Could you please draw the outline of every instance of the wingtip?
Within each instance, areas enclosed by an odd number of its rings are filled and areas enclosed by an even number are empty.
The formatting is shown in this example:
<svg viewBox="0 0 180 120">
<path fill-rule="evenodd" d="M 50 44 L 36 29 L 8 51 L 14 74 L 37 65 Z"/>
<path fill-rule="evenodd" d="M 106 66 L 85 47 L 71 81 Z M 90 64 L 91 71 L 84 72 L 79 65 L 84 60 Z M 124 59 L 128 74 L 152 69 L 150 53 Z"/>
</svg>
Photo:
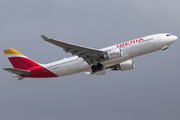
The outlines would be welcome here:
<svg viewBox="0 0 180 120">
<path fill-rule="evenodd" d="M 50 39 L 49 38 L 43 35 L 40 36 L 46 41 Z"/>
</svg>

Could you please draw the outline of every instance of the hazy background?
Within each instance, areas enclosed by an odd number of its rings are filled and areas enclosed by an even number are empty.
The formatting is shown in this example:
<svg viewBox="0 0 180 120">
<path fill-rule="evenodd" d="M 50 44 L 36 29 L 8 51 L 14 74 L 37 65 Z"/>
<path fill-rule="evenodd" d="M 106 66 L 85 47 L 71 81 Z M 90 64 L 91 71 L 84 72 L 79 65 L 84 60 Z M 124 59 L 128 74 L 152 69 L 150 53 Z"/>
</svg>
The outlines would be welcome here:
<svg viewBox="0 0 180 120">
<path fill-rule="evenodd" d="M 1 68 L 12 67 L 6 56 L 2 53 L 4 49 L 13 48 L 32 59 L 41 63 L 47 63 L 59 60 L 72 55 L 67 54 L 60 48 L 43 40 L 40 36 L 42 34 L 52 38 L 89 47 L 97 48 L 101 48 L 148 35 L 156 33 L 170 33 L 180 37 L 180 0 L 174 0 L 120 0 L 45 0 L 0 0 L 0 7 L 0 69 L 0 120 L 179 120 L 180 118 L 180 61 L 179 40 L 172 44 L 168 50 L 164 51 L 160 51 L 139 57 L 133 59 L 137 67 L 133 70 L 123 72 L 119 71 L 112 72 L 108 69 L 106 74 L 101 76 L 89 75 L 82 73 L 58 78 L 36 79 L 27 78 L 18 82 L 16 78 L 12 78 L 12 74 L 2 70 Z"/>
</svg>

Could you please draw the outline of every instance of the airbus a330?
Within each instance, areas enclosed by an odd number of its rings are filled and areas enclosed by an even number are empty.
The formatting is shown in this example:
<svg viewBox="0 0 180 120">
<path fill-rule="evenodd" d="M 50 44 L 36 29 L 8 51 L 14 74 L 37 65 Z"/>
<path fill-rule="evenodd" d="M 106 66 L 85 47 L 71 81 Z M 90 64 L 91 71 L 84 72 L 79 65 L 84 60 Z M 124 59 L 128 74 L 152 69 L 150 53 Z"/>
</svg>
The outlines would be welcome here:
<svg viewBox="0 0 180 120">
<path fill-rule="evenodd" d="M 3 68 L 7 71 L 13 73 L 13 77 L 17 77 L 19 81 L 20 80 L 26 77 L 35 78 L 41 78 L 58 77 L 65 76 L 77 73 L 84 72 L 88 74 L 102 75 L 106 73 L 106 69 L 111 69 L 115 71 L 120 71 L 118 70 L 124 71 L 136 68 L 135 67 L 134 63 L 131 59 L 135 57 L 153 52 L 160 50 L 164 50 L 168 49 L 169 45 L 170 45 L 178 39 L 178 37 L 174 35 L 167 33 L 161 34 L 156 34 L 143 37 L 125 42 L 108 47 L 100 49 L 96 49 L 82 46 L 69 43 L 57 40 L 51 39 L 42 35 L 42 38 L 46 41 L 63 48 L 64 51 L 73 55 L 72 57 L 63 59 L 58 61 L 46 64 L 42 64 L 35 62 L 12 48 L 4 50 L 4 52 L 7 56 L 14 68 Z"/>
</svg>

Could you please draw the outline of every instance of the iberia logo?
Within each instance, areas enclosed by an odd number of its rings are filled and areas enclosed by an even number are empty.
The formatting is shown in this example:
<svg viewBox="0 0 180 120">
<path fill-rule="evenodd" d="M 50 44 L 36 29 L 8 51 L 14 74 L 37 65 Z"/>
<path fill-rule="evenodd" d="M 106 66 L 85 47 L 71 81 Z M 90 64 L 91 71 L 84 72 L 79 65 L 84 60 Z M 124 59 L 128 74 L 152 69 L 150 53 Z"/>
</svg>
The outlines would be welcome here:
<svg viewBox="0 0 180 120">
<path fill-rule="evenodd" d="M 116 53 L 119 54 L 119 52 Z"/>
</svg>

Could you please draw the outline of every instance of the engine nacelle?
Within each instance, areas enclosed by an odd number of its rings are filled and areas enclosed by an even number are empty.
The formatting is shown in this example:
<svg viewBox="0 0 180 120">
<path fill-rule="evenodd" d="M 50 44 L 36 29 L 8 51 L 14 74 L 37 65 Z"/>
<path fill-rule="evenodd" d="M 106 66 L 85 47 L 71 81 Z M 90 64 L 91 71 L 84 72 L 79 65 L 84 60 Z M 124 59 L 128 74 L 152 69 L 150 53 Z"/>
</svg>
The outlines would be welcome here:
<svg viewBox="0 0 180 120">
<path fill-rule="evenodd" d="M 124 71 L 132 69 L 136 68 L 135 67 L 135 65 L 133 61 L 132 60 L 128 60 L 128 61 L 123 62 L 117 65 L 113 70 L 119 71 L 118 70 Z"/>
<path fill-rule="evenodd" d="M 110 59 L 117 58 L 122 56 L 121 49 L 117 48 L 115 49 L 114 49 L 110 51 L 109 51 L 105 54 L 103 56 L 104 59 Z"/>
</svg>

